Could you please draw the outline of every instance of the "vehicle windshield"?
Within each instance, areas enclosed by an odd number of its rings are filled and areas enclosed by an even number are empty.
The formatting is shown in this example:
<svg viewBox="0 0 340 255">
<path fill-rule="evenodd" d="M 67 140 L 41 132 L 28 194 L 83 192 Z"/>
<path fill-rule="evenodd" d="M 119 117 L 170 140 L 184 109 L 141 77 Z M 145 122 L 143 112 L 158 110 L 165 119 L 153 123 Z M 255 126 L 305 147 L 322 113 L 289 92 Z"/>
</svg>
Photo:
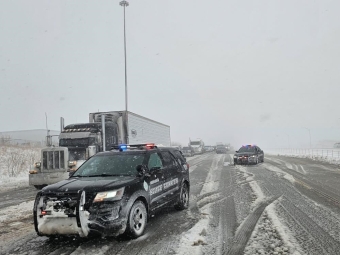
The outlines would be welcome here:
<svg viewBox="0 0 340 255">
<path fill-rule="evenodd" d="M 197 141 L 189 143 L 192 145 L 201 145 L 201 142 Z"/>
<path fill-rule="evenodd" d="M 87 138 L 71 139 L 60 139 L 59 144 L 62 147 L 87 147 L 91 145 L 95 144 L 95 138 L 91 137 L 85 137 Z"/>
<path fill-rule="evenodd" d="M 81 177 L 102 176 L 107 176 L 136 175 L 137 173 L 136 166 L 143 164 L 145 158 L 144 154 L 137 155 L 127 154 L 122 153 L 122 154 L 109 155 L 97 156 L 91 158 L 82 165 L 74 175 L 74 177 Z"/>
<path fill-rule="evenodd" d="M 241 147 L 238 151 L 239 152 L 255 152 L 255 147 L 251 146 L 245 146 Z"/>
</svg>

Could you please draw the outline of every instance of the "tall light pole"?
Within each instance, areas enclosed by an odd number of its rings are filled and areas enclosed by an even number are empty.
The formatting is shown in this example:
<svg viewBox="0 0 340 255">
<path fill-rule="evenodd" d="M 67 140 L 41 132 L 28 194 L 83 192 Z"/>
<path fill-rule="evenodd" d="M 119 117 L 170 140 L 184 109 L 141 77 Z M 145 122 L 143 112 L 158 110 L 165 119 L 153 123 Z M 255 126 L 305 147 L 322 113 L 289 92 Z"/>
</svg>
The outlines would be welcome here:
<svg viewBox="0 0 340 255">
<path fill-rule="evenodd" d="M 129 3 L 126 1 L 124 0 L 120 2 L 120 6 L 123 6 L 124 12 L 124 50 L 125 68 L 125 118 L 126 132 L 125 143 L 127 144 L 129 143 L 129 139 L 128 120 L 128 98 L 127 79 L 127 66 L 126 47 L 126 31 L 125 12 L 125 8 L 129 6 Z"/>
<path fill-rule="evenodd" d="M 311 141 L 311 133 L 309 128 L 303 127 L 309 131 L 309 138 L 310 144 L 310 148 L 312 148 Z"/>
</svg>

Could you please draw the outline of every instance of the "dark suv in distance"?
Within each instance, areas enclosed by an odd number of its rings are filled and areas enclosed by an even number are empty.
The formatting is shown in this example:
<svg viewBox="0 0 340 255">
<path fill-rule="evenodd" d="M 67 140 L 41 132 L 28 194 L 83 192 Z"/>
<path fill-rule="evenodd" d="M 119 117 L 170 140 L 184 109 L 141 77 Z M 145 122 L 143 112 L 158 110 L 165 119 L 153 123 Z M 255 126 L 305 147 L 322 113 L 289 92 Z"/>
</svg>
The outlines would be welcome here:
<svg viewBox="0 0 340 255">
<path fill-rule="evenodd" d="M 226 154 L 227 152 L 227 148 L 223 145 L 217 145 L 216 148 L 216 153 L 218 154 L 223 153 L 221 154 Z"/>
<path fill-rule="evenodd" d="M 183 155 L 186 156 L 190 157 L 194 156 L 194 152 L 192 148 L 190 147 L 183 147 L 181 151 L 182 151 Z"/>
<path fill-rule="evenodd" d="M 244 145 L 246 146 L 242 146 L 234 155 L 234 165 L 241 164 L 257 164 L 260 162 L 264 162 L 264 153 L 258 146 L 254 145 Z"/>
<path fill-rule="evenodd" d="M 77 235 L 85 237 L 92 233 L 104 236 L 115 236 L 126 234 L 134 238 L 141 236 L 144 232 L 148 218 L 161 208 L 172 205 L 178 210 L 187 209 L 189 204 L 189 191 L 190 187 L 189 172 L 189 166 L 179 150 L 174 148 L 166 147 L 157 147 L 152 144 L 145 144 L 141 145 L 124 145 L 115 147 L 114 150 L 99 153 L 89 159 L 68 179 L 45 187 L 36 196 L 33 212 L 35 229 L 38 235 L 43 236 L 68 235 Z"/>
</svg>

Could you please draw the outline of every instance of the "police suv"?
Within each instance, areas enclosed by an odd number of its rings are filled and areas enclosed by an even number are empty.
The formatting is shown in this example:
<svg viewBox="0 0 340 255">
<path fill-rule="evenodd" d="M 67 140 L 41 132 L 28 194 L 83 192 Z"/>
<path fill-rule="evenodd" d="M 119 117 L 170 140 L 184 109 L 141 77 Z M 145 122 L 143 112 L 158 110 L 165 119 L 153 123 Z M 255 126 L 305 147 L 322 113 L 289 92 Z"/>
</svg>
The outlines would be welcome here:
<svg viewBox="0 0 340 255">
<path fill-rule="evenodd" d="M 92 233 L 99 234 L 103 236 L 117 236 L 125 233 L 134 238 L 141 236 L 144 232 L 148 218 L 158 210 L 173 204 L 177 210 L 187 209 L 189 204 L 189 192 L 190 188 L 189 171 L 189 166 L 179 150 L 175 148 L 158 147 L 152 144 L 143 144 L 141 145 L 123 145 L 115 147 L 112 151 L 99 153 L 89 159 L 68 179 L 45 187 L 37 194 L 33 210 L 34 216 L 34 224 L 37 234 L 41 236 L 70 235 L 77 235 L 85 237 Z"/>
</svg>

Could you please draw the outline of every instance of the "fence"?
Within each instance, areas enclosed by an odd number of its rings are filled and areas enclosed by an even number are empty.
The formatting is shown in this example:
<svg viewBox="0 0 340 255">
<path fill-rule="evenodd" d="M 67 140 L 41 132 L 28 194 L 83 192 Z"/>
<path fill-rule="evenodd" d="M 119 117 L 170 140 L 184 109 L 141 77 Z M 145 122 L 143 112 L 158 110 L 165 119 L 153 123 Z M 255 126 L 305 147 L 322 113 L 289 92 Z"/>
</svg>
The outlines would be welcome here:
<svg viewBox="0 0 340 255">
<path fill-rule="evenodd" d="M 340 161 L 340 149 L 331 149 L 327 148 L 325 149 L 321 149 L 295 148 L 278 148 L 276 149 L 269 149 L 265 150 L 265 153 L 277 155 L 295 156 L 304 157 L 317 158 L 326 159 L 334 161 Z"/>
</svg>

